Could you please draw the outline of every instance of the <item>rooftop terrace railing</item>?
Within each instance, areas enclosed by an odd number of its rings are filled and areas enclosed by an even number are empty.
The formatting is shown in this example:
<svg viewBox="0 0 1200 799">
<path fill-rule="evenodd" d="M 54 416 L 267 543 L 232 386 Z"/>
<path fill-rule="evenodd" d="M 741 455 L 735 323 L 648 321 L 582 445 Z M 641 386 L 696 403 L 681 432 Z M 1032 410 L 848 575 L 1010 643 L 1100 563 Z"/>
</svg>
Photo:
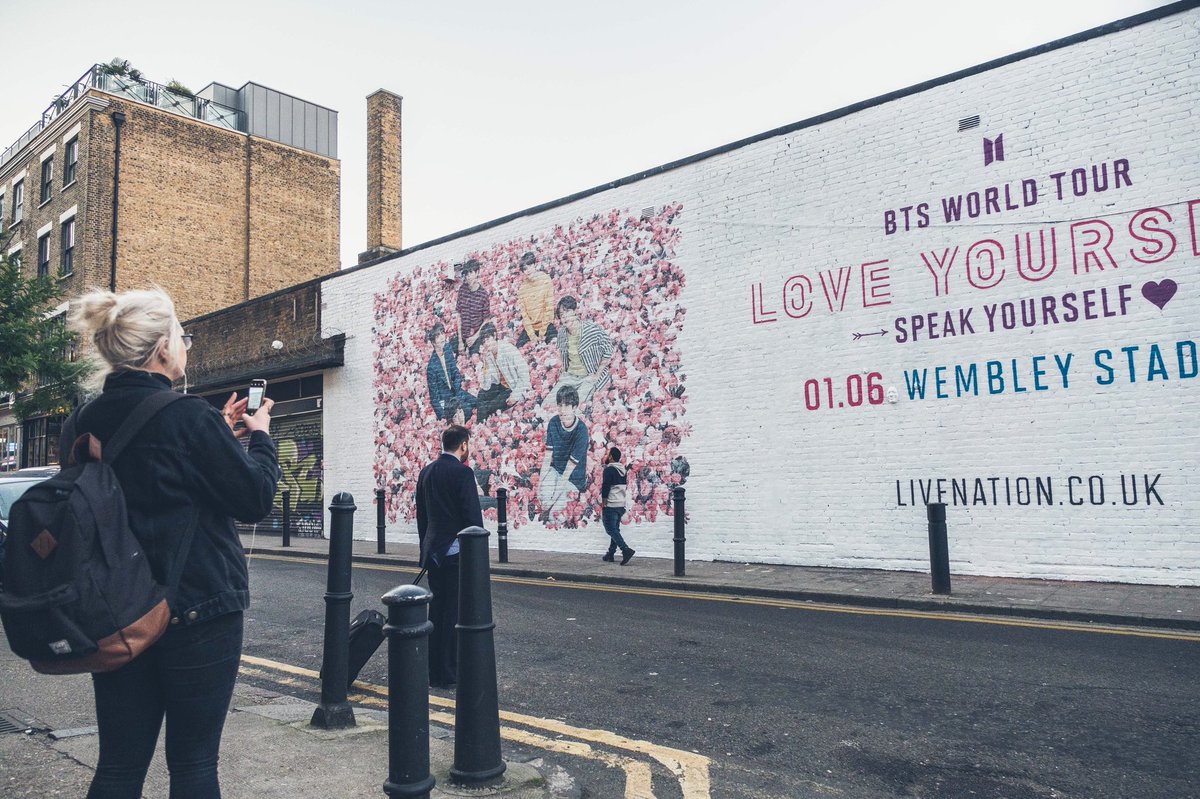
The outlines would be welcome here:
<svg viewBox="0 0 1200 799">
<path fill-rule="evenodd" d="M 60 95 L 56 97 L 42 114 L 40 119 L 7 148 L 0 153 L 0 168 L 12 160 L 55 119 L 92 88 L 175 113 L 204 121 L 232 130 L 245 132 L 246 128 L 245 112 L 181 92 L 151 81 L 119 73 L 105 65 L 95 64 Z"/>
</svg>

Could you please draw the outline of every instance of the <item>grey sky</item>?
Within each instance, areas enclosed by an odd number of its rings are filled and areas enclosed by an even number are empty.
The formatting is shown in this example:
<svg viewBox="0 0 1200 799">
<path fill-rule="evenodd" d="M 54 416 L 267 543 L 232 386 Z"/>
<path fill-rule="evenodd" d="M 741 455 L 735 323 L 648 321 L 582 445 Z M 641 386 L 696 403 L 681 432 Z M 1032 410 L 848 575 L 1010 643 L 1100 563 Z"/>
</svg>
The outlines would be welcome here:
<svg viewBox="0 0 1200 799">
<path fill-rule="evenodd" d="M 0 0 L 4 29 L 21 32 L 6 41 L 6 80 L 0 103 L 0 148 L 7 146 L 35 121 L 53 97 L 94 62 L 126 57 L 152 81 L 179 80 L 195 90 L 214 80 L 237 87 L 249 79 L 335 109 L 340 113 L 339 154 L 342 160 L 342 261 L 351 265 L 365 245 L 365 96 L 381 86 L 404 96 L 404 244 L 412 245 L 722 144 L 1167 4 L 1150 0 L 966 0 L 739 2 L 477 2 L 432 3 L 367 1 L 223 0 L 198 4 L 135 0 L 110 5 L 70 0 L 38 4 Z"/>
</svg>

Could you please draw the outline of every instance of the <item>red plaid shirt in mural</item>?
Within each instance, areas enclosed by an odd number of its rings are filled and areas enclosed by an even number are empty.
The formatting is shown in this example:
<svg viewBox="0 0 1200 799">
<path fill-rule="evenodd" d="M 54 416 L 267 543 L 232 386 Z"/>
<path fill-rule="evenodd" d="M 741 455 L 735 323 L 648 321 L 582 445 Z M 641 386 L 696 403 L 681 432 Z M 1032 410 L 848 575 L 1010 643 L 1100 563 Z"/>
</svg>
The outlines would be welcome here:
<svg viewBox="0 0 1200 799">
<path fill-rule="evenodd" d="M 461 321 L 461 334 L 463 338 L 469 338 L 477 332 L 483 323 L 490 315 L 490 303 L 488 291 L 481 285 L 475 290 L 464 284 L 460 289 L 457 297 L 456 308 Z"/>
</svg>

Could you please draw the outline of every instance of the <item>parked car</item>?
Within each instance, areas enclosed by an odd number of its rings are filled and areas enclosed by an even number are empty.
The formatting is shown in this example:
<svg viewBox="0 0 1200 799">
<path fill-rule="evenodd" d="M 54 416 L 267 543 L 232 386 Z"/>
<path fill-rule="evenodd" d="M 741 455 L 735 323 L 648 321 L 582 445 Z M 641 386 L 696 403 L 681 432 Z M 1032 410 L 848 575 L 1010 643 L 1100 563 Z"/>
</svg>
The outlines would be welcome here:
<svg viewBox="0 0 1200 799">
<path fill-rule="evenodd" d="M 0 474 L 0 478 L 11 477 L 38 477 L 45 478 L 53 476 L 60 471 L 60 467 L 56 465 L 52 466 L 32 467 L 22 468 L 10 473 Z"/>
<path fill-rule="evenodd" d="M 50 477 L 59 470 L 55 468 L 48 473 L 35 475 L 15 473 L 0 476 L 0 587 L 2 587 L 3 569 L 5 542 L 10 511 L 13 504 L 29 487 Z M 47 470 L 19 470 L 22 472 Z"/>
</svg>

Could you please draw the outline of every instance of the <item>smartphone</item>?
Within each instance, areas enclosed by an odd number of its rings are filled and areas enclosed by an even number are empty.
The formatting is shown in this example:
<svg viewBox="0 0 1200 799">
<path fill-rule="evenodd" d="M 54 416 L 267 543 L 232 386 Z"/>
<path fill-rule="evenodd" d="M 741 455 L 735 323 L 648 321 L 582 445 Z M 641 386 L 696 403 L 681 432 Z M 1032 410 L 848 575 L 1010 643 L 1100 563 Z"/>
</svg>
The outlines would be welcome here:
<svg viewBox="0 0 1200 799">
<path fill-rule="evenodd" d="M 248 403 L 246 413 L 253 415 L 260 407 L 265 396 L 266 381 L 262 379 L 254 379 L 250 381 L 248 396 Z"/>
</svg>

